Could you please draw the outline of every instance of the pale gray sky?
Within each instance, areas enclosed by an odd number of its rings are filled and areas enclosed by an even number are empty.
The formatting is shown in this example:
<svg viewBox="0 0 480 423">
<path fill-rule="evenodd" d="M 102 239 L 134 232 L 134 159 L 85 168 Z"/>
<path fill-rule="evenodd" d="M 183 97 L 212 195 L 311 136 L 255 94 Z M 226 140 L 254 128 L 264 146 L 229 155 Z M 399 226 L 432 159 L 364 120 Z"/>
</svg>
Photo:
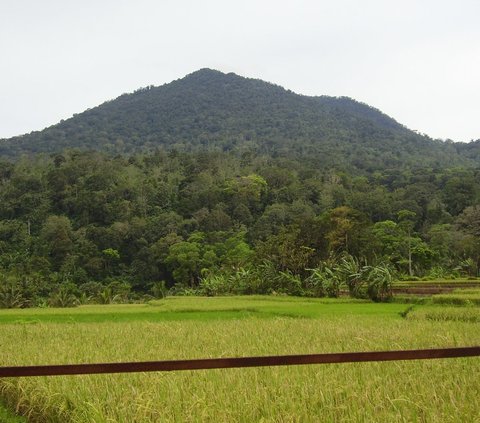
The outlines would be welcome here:
<svg viewBox="0 0 480 423">
<path fill-rule="evenodd" d="M 299 0 L 293 1 L 265 0 L 206 0 L 198 1 L 166 0 L 0 0 L 0 138 L 38 130 L 142 86 L 163 84 L 205 67 L 262 79 L 306 95 L 349 96 L 378 108 L 410 128 L 437 138 L 467 141 L 480 138 L 480 0 L 363 0 Z"/>
</svg>

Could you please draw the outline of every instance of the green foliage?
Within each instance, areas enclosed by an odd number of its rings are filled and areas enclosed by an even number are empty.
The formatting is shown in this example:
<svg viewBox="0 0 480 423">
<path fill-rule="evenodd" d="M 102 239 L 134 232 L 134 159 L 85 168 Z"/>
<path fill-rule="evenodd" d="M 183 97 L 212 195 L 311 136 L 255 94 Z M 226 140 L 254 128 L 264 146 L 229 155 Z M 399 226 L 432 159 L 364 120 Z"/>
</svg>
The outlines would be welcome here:
<svg viewBox="0 0 480 423">
<path fill-rule="evenodd" d="M 297 274 L 303 273 L 305 268 L 308 267 L 309 262 L 314 253 L 314 249 L 302 244 L 300 229 L 294 225 L 286 228 L 282 228 L 279 234 L 270 236 L 267 240 L 258 244 L 257 249 L 258 259 L 263 260 L 270 261 L 278 270 L 283 272 L 290 271 Z"/>
<path fill-rule="evenodd" d="M 28 301 L 25 299 L 23 290 L 22 290 L 20 285 L 14 280 L 4 278 L 0 283 L 0 308 L 20 308 L 24 307 L 28 305 Z"/>
<path fill-rule="evenodd" d="M 77 291 L 76 286 L 67 284 L 62 284 L 52 293 L 49 299 L 49 305 L 53 307 L 60 307 L 62 308 L 79 306 L 80 302 L 76 295 Z"/>
<path fill-rule="evenodd" d="M 390 298 L 392 294 L 393 272 L 391 268 L 386 264 L 368 265 L 361 265 L 358 260 L 349 255 L 343 255 L 338 259 L 332 259 L 328 262 L 324 262 L 320 268 L 310 269 L 311 273 L 306 281 L 307 287 L 316 296 L 326 296 L 338 297 L 342 287 L 346 287 L 351 297 L 356 298 L 369 298 L 375 301 L 384 301 Z"/>
<path fill-rule="evenodd" d="M 345 170 L 352 168 L 370 172 L 381 169 L 409 166 L 451 167 L 460 164 L 469 165 L 474 162 L 476 155 L 460 144 L 442 143 L 411 131 L 376 109 L 346 97 L 306 97 L 265 82 L 203 68 L 182 79 L 160 87 L 149 87 L 104 103 L 44 130 L 2 141 L 0 145 L 0 154 L 18 158 L 22 153 L 59 153 L 66 148 L 78 148 L 84 150 L 100 150 L 113 154 L 132 154 L 161 148 L 177 151 L 234 151 L 247 160 L 252 151 L 269 155 L 279 154 L 294 157 L 313 157 L 321 167 L 341 166 Z M 98 168 L 97 174 L 86 182 L 97 192 L 87 199 L 80 191 L 77 200 L 88 216 L 95 209 L 107 221 L 109 211 L 118 212 L 108 206 L 108 197 L 102 195 L 101 190 L 111 182 L 108 169 Z M 460 183 L 454 182 L 447 185 L 453 196 L 445 198 L 453 210 L 455 204 L 463 205 L 470 201 L 472 184 L 461 179 Z M 62 154 L 55 154 L 52 175 L 58 188 L 63 187 L 71 175 L 66 175 L 61 171 L 66 157 Z M 149 207 L 148 200 L 156 193 L 148 186 L 138 191 L 139 211 L 144 214 Z M 247 178 L 260 173 L 249 173 L 239 178 Z M 473 142 L 468 149 L 479 150 Z M 167 194 L 169 189 L 161 189 Z"/>
<path fill-rule="evenodd" d="M 171 246 L 165 261 L 172 271 L 173 276 L 176 282 L 182 284 L 190 284 L 190 286 L 196 286 L 202 267 L 201 245 L 197 242 L 182 241 Z"/>
<path fill-rule="evenodd" d="M 110 248 L 102 250 L 102 253 L 111 260 L 118 260 L 120 259 L 120 255 L 118 251 L 114 249 Z"/>
<path fill-rule="evenodd" d="M 65 216 L 58 216 L 52 215 L 47 218 L 42 228 L 40 235 L 39 240 L 45 249 L 47 254 L 51 259 L 54 268 L 59 268 L 61 264 L 73 250 L 74 245 L 72 229 L 70 220 Z"/>
<path fill-rule="evenodd" d="M 294 274 L 290 269 L 285 271 L 280 271 L 277 276 L 275 280 L 276 284 L 274 292 L 279 293 L 291 295 L 300 296 L 304 294 L 302 287 L 302 282 L 301 278 L 298 274 Z"/>
<path fill-rule="evenodd" d="M 336 296 L 347 292 L 355 298 L 388 299 L 388 274 L 379 270 L 370 274 L 367 265 L 388 266 L 392 274 L 407 275 L 409 279 L 478 276 L 480 260 L 478 196 L 475 189 L 462 191 L 462 210 L 447 204 L 446 197 L 453 187 L 470 186 L 479 179 L 476 171 L 467 167 L 451 168 L 391 165 L 344 166 L 345 161 L 334 162 L 339 153 L 352 160 L 356 153 L 337 144 L 331 157 L 300 153 L 302 140 L 290 147 L 283 143 L 280 150 L 265 137 L 265 152 L 253 146 L 256 135 L 249 130 L 250 147 L 220 151 L 172 150 L 113 157 L 102 153 L 67 150 L 50 157 L 38 156 L 20 159 L 14 163 L 0 162 L 0 274 L 15 282 L 0 284 L 5 306 L 25 307 L 49 303 L 63 284 L 71 284 L 79 289 L 73 293 L 81 303 L 139 300 L 144 295 L 159 296 L 168 289 L 174 292 L 197 292 L 201 284 L 213 286 L 203 291 L 214 293 L 271 293 L 316 296 Z M 115 279 L 131 287 L 126 293 L 110 292 L 108 286 Z M 158 281 L 165 281 L 165 288 L 155 287 Z M 339 101 L 346 107 L 349 101 Z"/>
<path fill-rule="evenodd" d="M 21 308 L 34 306 L 43 303 L 48 297 L 51 291 L 58 286 L 56 281 L 52 282 L 35 273 L 28 275 L 19 276 L 13 273 L 0 275 L 0 308 Z"/>
<path fill-rule="evenodd" d="M 121 280 L 111 280 L 105 288 L 100 294 L 100 302 L 104 304 L 114 303 L 118 303 L 127 302 L 131 291 L 131 287 L 129 283 Z"/>
<path fill-rule="evenodd" d="M 428 277 L 432 279 L 443 279 L 447 277 L 448 275 L 448 271 L 444 268 L 440 266 L 435 266 L 431 268 L 428 274 Z"/>
<path fill-rule="evenodd" d="M 357 259 L 350 255 L 343 255 L 335 265 L 333 270 L 343 284 L 344 283 L 348 287 L 349 293 L 353 298 L 365 298 L 367 295 L 366 287 L 368 278 L 365 277 L 365 273 L 366 268 L 361 266 Z"/>
<path fill-rule="evenodd" d="M 233 179 L 229 179 L 225 181 L 225 186 L 224 191 L 233 203 L 237 204 L 237 208 L 242 205 L 245 211 L 237 211 L 237 213 L 242 213 L 246 216 L 241 220 L 245 220 L 249 219 L 250 210 L 257 211 L 261 205 L 261 201 L 267 192 L 267 182 L 262 176 L 255 174 L 251 174 L 247 176 L 240 176 Z"/>
<path fill-rule="evenodd" d="M 479 273 L 478 267 L 479 267 L 477 262 L 476 262 L 473 258 L 469 257 L 465 259 L 460 261 L 454 269 L 455 270 L 460 272 L 461 274 L 469 276 L 477 276 Z"/>
<path fill-rule="evenodd" d="M 253 294 L 260 291 L 258 288 L 261 283 L 259 283 L 258 272 L 257 272 L 250 268 L 242 268 L 237 269 L 229 275 L 229 286 L 232 294 Z"/>
<path fill-rule="evenodd" d="M 209 275 L 201 279 L 199 286 L 199 291 L 202 295 L 211 296 L 215 296 L 230 293 L 229 280 L 228 276 L 224 274 L 220 274 L 216 275 Z"/>
<path fill-rule="evenodd" d="M 309 277 L 306 280 L 306 286 L 309 292 L 311 292 L 313 296 L 320 297 L 326 296 L 335 298 L 339 296 L 340 292 L 341 281 L 338 274 L 330 267 L 326 263 L 322 267 L 314 269 L 310 269 L 311 273 Z"/>
<path fill-rule="evenodd" d="M 367 286 L 367 293 L 369 298 L 375 301 L 384 301 L 389 299 L 392 295 L 393 272 L 389 265 L 380 264 L 375 266 L 366 266 L 362 272 L 366 274 Z"/>
<path fill-rule="evenodd" d="M 193 287 L 187 286 L 180 284 L 175 284 L 170 290 L 170 294 L 176 296 L 195 296 L 200 294 L 199 291 L 198 287 Z"/>
<path fill-rule="evenodd" d="M 151 288 L 151 292 L 154 297 L 154 298 L 161 299 L 165 298 L 167 296 L 168 292 L 165 281 L 157 281 L 152 284 Z"/>
</svg>

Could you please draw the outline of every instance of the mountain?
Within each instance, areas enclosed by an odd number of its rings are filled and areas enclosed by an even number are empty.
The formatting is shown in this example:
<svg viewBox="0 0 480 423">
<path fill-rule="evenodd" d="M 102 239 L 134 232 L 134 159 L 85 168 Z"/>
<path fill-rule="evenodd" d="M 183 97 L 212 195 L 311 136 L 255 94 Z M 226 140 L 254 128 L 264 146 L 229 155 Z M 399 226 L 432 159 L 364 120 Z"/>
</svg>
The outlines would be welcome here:
<svg viewBox="0 0 480 423">
<path fill-rule="evenodd" d="M 421 166 L 439 167 L 472 164 L 478 159 L 478 148 L 460 150 L 456 143 L 446 143 L 415 133 L 376 109 L 346 97 L 312 97 L 299 95 L 274 84 L 208 69 L 202 69 L 163 86 L 143 88 L 104 103 L 43 130 L 0 141 L 0 156 L 17 157 L 21 154 L 52 153 L 71 148 L 102 150 L 114 154 L 128 154 L 160 148 L 184 151 L 230 151 L 241 153 L 250 151 L 276 156 L 301 156 L 313 158 L 321 165 L 352 166 L 368 170 L 388 167 Z"/>
</svg>

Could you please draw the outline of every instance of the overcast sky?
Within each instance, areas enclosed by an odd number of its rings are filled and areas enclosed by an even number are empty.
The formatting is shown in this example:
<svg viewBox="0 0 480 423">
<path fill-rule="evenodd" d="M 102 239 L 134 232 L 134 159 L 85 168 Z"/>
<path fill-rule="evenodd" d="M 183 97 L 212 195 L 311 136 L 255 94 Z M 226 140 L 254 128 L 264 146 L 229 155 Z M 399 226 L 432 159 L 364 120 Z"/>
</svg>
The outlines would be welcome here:
<svg viewBox="0 0 480 423">
<path fill-rule="evenodd" d="M 166 83 L 204 67 L 262 79 L 306 95 L 349 96 L 378 108 L 410 128 L 437 138 L 467 141 L 480 138 L 480 0 L 337 0 L 243 1 L 211 0 L 193 1 L 171 0 L 0 0 L 0 138 L 38 130 L 139 87 Z"/>
</svg>

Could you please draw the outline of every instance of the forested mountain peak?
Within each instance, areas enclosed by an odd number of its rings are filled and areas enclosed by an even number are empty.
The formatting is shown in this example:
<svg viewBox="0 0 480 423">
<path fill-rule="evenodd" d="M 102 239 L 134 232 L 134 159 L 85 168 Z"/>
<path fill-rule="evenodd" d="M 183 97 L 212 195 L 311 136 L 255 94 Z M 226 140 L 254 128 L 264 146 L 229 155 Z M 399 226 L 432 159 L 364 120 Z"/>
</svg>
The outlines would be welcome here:
<svg viewBox="0 0 480 423">
<path fill-rule="evenodd" d="M 377 109 L 346 97 L 311 96 L 300 95 L 276 85 L 257 79 L 246 78 L 230 73 L 204 68 L 172 82 L 158 87 L 150 86 L 120 96 L 41 131 L 0 141 L 0 155 L 14 157 L 24 154 L 58 152 L 66 148 L 94 149 L 114 154 L 129 154 L 160 149 L 194 152 L 201 151 L 230 151 L 241 154 L 247 152 L 271 156 L 308 157 L 320 166 L 357 169 L 369 172 L 377 169 L 422 166 L 439 167 L 472 164 L 477 156 L 470 150 L 467 159 L 454 144 L 436 141 L 411 131 Z"/>
<path fill-rule="evenodd" d="M 359 269 L 374 269 L 368 263 L 405 276 L 451 275 L 477 276 L 480 265 L 480 170 L 466 166 L 479 160 L 480 141 L 464 145 L 438 141 L 416 134 L 375 109 L 348 98 L 302 96 L 264 81 L 204 69 L 160 87 L 147 87 L 105 103 L 40 132 L 1 142 L 2 153 L 14 156 L 24 152 L 46 152 L 9 161 L 0 159 L 0 277 L 0 294 L 10 302 L 3 306 L 55 305 L 67 298 L 137 298 L 149 293 L 156 296 L 170 286 L 175 292 L 232 293 L 288 293 L 296 295 L 338 295 L 339 290 L 328 291 L 323 282 L 333 280 L 325 269 L 339 269 L 341 262 L 358 273 Z M 380 299 L 373 289 L 368 295 Z"/>
</svg>

